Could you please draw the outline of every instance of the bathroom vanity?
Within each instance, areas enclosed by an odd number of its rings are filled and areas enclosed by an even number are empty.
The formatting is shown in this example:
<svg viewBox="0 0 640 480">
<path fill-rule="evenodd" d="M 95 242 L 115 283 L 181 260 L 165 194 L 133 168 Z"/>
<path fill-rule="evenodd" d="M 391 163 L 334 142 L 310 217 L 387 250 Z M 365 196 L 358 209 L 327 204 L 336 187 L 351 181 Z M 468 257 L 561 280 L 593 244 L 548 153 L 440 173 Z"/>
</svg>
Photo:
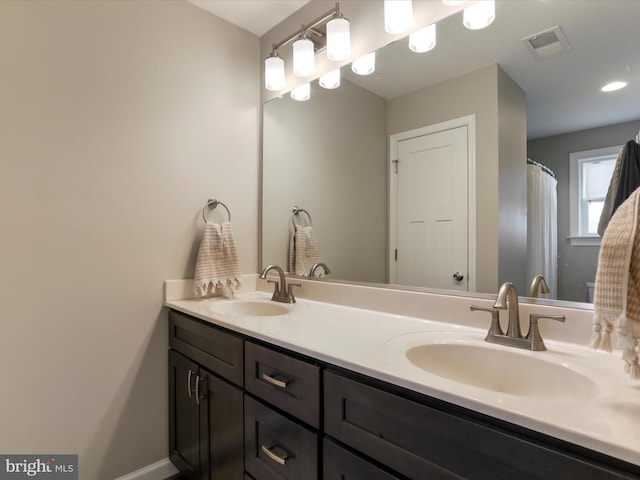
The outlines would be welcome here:
<svg viewBox="0 0 640 480">
<path fill-rule="evenodd" d="M 528 371 L 523 371 L 525 391 L 478 384 L 480 375 L 466 383 L 427 372 L 407 360 L 406 352 L 420 345 L 470 345 L 484 333 L 477 328 L 299 298 L 295 305 L 273 304 L 265 292 L 241 293 L 236 300 L 212 299 L 180 299 L 168 294 L 170 345 L 170 457 L 186 478 L 367 480 L 414 479 L 517 479 L 640 479 L 640 436 L 633 427 L 640 403 L 640 390 L 622 375 L 611 374 L 609 368 L 623 369 L 618 358 L 549 339 L 548 364 L 556 357 L 579 372 L 593 371 L 593 376 L 582 383 L 563 378 L 581 399 L 551 382 L 547 393 L 540 392 L 534 377 L 527 383 Z M 416 301 L 432 303 L 435 313 L 450 299 L 421 297 Z M 543 352 L 522 352 L 535 366 Z M 618 390 L 602 381 L 603 374 L 612 382 L 623 383 Z M 487 356 L 511 347 L 490 346 Z M 368 292 L 353 292 L 357 298 Z M 488 320 L 477 321 L 488 328 Z M 600 373 L 594 365 L 604 364 Z M 471 303 L 470 298 L 456 300 Z"/>
</svg>

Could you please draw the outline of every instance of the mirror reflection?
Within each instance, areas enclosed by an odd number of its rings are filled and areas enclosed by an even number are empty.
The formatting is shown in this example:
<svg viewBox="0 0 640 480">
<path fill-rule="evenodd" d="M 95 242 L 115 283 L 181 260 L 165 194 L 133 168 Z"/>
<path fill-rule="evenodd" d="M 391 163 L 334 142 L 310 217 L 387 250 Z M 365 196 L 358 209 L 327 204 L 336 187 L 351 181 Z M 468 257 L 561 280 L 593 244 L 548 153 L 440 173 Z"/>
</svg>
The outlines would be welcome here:
<svg viewBox="0 0 640 480">
<path fill-rule="evenodd" d="M 532 278 L 540 272 L 531 270 L 528 259 L 534 255 L 527 239 L 527 156 L 549 167 L 557 174 L 557 277 L 546 279 L 560 300 L 587 301 L 587 283 L 594 281 L 598 247 L 572 247 L 568 241 L 569 168 L 568 153 L 623 144 L 637 133 L 640 123 L 634 108 L 640 96 L 637 89 L 626 89 L 605 98 L 597 89 L 617 73 L 638 79 L 639 63 L 626 34 L 639 12 L 638 2 L 580 2 L 532 2 L 497 2 L 495 22 L 486 30 L 473 32 L 462 28 L 460 13 L 438 23 L 437 48 L 423 55 L 410 52 L 404 40 L 378 50 L 375 73 L 366 77 L 350 74 L 348 66 L 343 67 L 341 86 L 333 91 L 321 88 L 313 81 L 310 101 L 298 102 L 285 95 L 264 105 L 263 152 L 262 262 L 290 265 L 292 239 L 295 235 L 294 206 L 307 210 L 314 221 L 311 226 L 317 242 L 318 259 L 331 269 L 330 279 L 412 285 L 495 293 L 502 281 L 513 281 L 525 296 Z M 442 284 L 424 284 L 424 271 L 399 282 L 394 253 L 399 246 L 398 194 L 392 144 L 404 145 L 413 130 L 426 128 L 429 134 L 450 130 L 452 120 L 455 128 L 466 125 L 470 148 L 466 170 L 458 177 L 441 166 L 416 185 L 437 199 L 467 197 L 466 233 L 456 234 L 447 229 L 454 223 L 441 215 L 445 208 L 436 205 L 440 264 L 429 264 L 444 279 Z M 552 53 L 546 58 L 535 58 L 522 39 L 559 25 L 571 50 Z M 415 219 L 407 220 L 412 233 L 404 245 L 422 242 L 424 230 Z M 465 254 L 451 254 L 451 245 L 463 236 L 468 241 Z M 443 150 L 439 144 L 420 151 Z M 587 94 L 579 90 L 585 85 L 595 92 Z M 411 259 L 409 268 L 423 260 Z M 417 169 L 408 177 L 417 179 Z"/>
</svg>

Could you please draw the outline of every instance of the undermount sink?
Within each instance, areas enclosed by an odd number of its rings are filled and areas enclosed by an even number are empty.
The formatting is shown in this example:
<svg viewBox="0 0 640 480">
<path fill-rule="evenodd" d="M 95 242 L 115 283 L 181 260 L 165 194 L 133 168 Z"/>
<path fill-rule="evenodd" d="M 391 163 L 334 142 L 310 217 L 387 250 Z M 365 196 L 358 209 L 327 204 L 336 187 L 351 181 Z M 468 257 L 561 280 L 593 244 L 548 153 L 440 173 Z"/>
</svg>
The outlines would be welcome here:
<svg viewBox="0 0 640 480">
<path fill-rule="evenodd" d="M 251 300 L 241 300 L 237 299 L 233 300 L 211 301 L 207 307 L 211 312 L 221 314 L 229 314 L 241 316 L 271 316 L 284 315 L 289 313 L 289 309 L 283 304 L 279 304 L 268 300 L 263 301 Z"/>
<path fill-rule="evenodd" d="M 599 386 L 588 377 L 566 366 L 559 361 L 556 363 L 533 356 L 542 354 L 521 351 L 507 347 L 494 347 L 480 343 L 450 342 L 446 343 L 431 343 L 415 346 L 406 351 L 406 358 L 416 366 L 435 375 L 468 385 L 498 392 L 532 398 L 557 399 L 584 399 L 598 395 Z"/>
</svg>

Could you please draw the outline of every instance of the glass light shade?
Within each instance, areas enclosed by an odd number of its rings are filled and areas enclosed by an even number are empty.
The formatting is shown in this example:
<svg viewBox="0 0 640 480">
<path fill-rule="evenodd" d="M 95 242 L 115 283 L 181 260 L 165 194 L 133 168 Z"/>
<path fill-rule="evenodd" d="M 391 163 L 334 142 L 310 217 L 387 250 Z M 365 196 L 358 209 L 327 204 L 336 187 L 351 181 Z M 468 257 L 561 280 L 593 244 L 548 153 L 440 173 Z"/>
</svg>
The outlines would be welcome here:
<svg viewBox="0 0 640 480">
<path fill-rule="evenodd" d="M 350 30 L 348 21 L 344 18 L 336 18 L 331 20 L 326 24 L 327 44 L 327 58 L 331 60 L 338 61 L 347 59 L 351 54 Z"/>
<path fill-rule="evenodd" d="M 278 91 L 283 89 L 285 82 L 285 71 L 284 60 L 278 56 L 270 56 L 265 61 L 265 88 L 272 91 Z"/>
<path fill-rule="evenodd" d="M 391 34 L 397 34 L 405 32 L 412 27 L 413 21 L 412 0 L 384 0 L 384 9 L 385 31 Z"/>
<path fill-rule="evenodd" d="M 306 38 L 300 38 L 293 43 L 293 71 L 296 76 L 301 77 L 308 77 L 314 74 L 315 70 L 315 60 L 314 45 L 312 41 Z"/>
<path fill-rule="evenodd" d="M 464 9 L 463 14 L 463 23 L 466 28 L 474 30 L 485 28 L 492 23 L 495 18 L 495 0 L 480 0 L 480 1 Z"/>
<path fill-rule="evenodd" d="M 333 70 L 326 73 L 319 78 L 319 83 L 323 88 L 328 89 L 334 89 L 339 87 L 341 78 L 340 73 L 340 68 Z"/>
<path fill-rule="evenodd" d="M 375 71 L 375 51 L 368 54 L 353 61 L 352 66 L 352 71 L 359 75 L 369 75 Z"/>
<path fill-rule="evenodd" d="M 290 94 L 291 98 L 298 101 L 307 101 L 310 97 L 310 83 L 306 83 L 302 85 L 293 89 Z"/>
<path fill-rule="evenodd" d="M 434 23 L 411 34 L 409 38 L 409 47 L 411 51 L 418 53 L 423 53 L 432 50 L 436 45 L 436 24 Z"/>
</svg>

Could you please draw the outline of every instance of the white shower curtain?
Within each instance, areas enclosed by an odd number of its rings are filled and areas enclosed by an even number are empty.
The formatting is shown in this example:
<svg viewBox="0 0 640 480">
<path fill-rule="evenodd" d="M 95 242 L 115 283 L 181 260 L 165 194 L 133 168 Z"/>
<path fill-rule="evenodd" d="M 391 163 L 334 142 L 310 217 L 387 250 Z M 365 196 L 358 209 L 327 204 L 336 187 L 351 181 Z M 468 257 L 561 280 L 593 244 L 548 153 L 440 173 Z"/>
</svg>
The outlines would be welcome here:
<svg viewBox="0 0 640 480">
<path fill-rule="evenodd" d="M 553 176 L 545 172 L 538 165 L 527 165 L 528 201 L 528 247 L 529 257 L 528 266 L 529 280 L 539 274 L 544 276 L 549 287 L 550 293 L 544 297 L 557 299 L 557 181 Z"/>
</svg>

